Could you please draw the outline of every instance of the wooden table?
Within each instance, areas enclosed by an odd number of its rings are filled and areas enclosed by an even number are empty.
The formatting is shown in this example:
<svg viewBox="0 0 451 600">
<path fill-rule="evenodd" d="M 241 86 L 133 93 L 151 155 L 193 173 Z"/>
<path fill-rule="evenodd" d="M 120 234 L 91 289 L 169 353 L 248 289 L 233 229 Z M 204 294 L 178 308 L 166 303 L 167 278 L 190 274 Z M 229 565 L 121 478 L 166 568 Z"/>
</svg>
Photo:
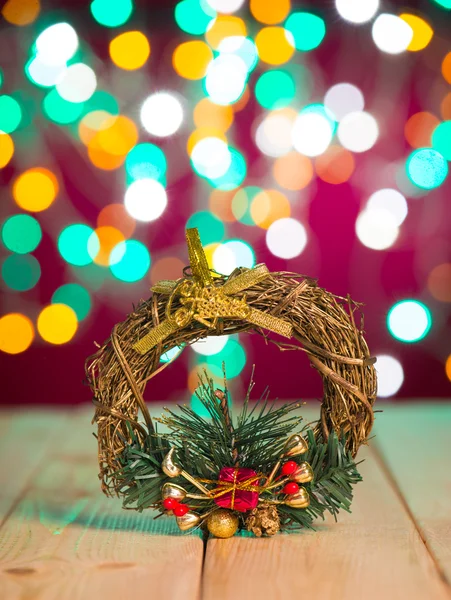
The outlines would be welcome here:
<svg viewBox="0 0 451 600">
<path fill-rule="evenodd" d="M 427 403 L 383 407 L 384 413 L 377 415 L 376 438 L 358 456 L 366 460 L 360 467 L 365 481 L 357 486 L 352 515 L 342 514 L 339 521 L 318 522 L 317 531 L 282 535 L 269 539 L 257 539 L 244 534 L 229 540 L 208 539 L 205 544 L 198 533 L 180 534 L 172 518 L 153 520 L 153 512 L 122 511 L 119 499 L 107 499 L 101 494 L 97 477 L 97 450 L 90 423 L 92 409 L 86 407 L 69 410 L 37 410 L 7 411 L 0 414 L 0 509 L 2 519 L 0 533 L 0 599 L 85 600 L 196 599 L 213 600 L 274 599 L 366 600 L 371 599 L 447 600 L 451 599 L 451 404 Z"/>
</svg>

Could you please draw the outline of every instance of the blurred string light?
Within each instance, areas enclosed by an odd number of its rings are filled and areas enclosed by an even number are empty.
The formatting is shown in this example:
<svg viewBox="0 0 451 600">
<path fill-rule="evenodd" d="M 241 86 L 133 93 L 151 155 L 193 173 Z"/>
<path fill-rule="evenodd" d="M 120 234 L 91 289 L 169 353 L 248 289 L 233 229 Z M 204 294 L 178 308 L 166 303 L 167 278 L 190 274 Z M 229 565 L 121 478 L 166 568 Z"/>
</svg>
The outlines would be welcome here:
<svg viewBox="0 0 451 600">
<path fill-rule="evenodd" d="M 57 82 L 56 89 L 61 98 L 69 102 L 78 103 L 86 101 L 94 94 L 97 85 L 97 81 L 95 73 L 88 65 L 81 63 L 76 63 L 67 67 Z"/>
<path fill-rule="evenodd" d="M 292 134 L 293 147 L 302 154 L 312 157 L 322 154 L 327 148 L 331 142 L 334 131 L 330 118 L 323 113 L 315 111 L 301 111 L 294 123 Z"/>
<path fill-rule="evenodd" d="M 12 97 L 8 95 L 0 95 L 0 131 L 7 134 L 14 132 L 20 125 L 22 118 L 22 110 L 18 102 Z"/>
<path fill-rule="evenodd" d="M 424 111 L 413 114 L 407 121 L 404 127 L 404 134 L 407 141 L 412 147 L 417 148 L 432 146 L 432 134 L 440 122 L 438 118 L 431 113 Z"/>
<path fill-rule="evenodd" d="M 402 385 L 404 380 L 404 372 L 401 363 L 394 357 L 387 355 L 378 355 L 375 366 L 377 374 L 377 378 L 378 396 L 385 398 L 395 395 L 398 392 Z"/>
<path fill-rule="evenodd" d="M 7 0 L 2 8 L 1 13 L 5 20 L 14 25 L 19 26 L 25 26 L 35 21 L 39 15 L 41 8 L 40 0 Z"/>
<path fill-rule="evenodd" d="M 219 273 L 226 275 L 230 275 L 236 268 L 241 267 L 251 268 L 255 266 L 255 255 L 251 246 L 242 240 L 230 240 L 218 246 L 218 248 L 214 251 L 212 259 L 214 269 Z"/>
<path fill-rule="evenodd" d="M 392 336 L 401 341 L 411 343 L 422 340 L 430 331 L 432 324 L 432 316 L 427 306 L 416 300 L 402 300 L 394 305 L 390 310 L 387 316 L 387 326 L 389 331 Z"/>
<path fill-rule="evenodd" d="M 293 141 L 295 118 L 295 111 L 286 110 L 274 111 L 268 114 L 259 125 L 256 130 L 255 137 L 256 144 L 260 151 L 267 156 L 276 157 L 282 156 L 290 151 L 293 145 Z"/>
<path fill-rule="evenodd" d="M 379 8 L 379 0 L 335 0 L 336 9 L 342 18 L 352 23 L 359 24 L 369 21 L 374 17 Z"/>
<path fill-rule="evenodd" d="M 176 47 L 173 54 L 172 61 L 173 66 L 178 75 L 186 79 L 195 80 L 202 79 L 206 74 L 207 68 L 213 57 L 213 53 L 210 47 L 204 42 L 200 40 L 191 41 L 185 42 Z"/>
<path fill-rule="evenodd" d="M 65 65 L 75 54 L 78 48 L 79 44 L 78 36 L 74 28 L 69 24 L 65 22 L 60 22 L 52 25 L 43 30 L 36 40 L 35 44 L 36 56 L 39 63 L 49 66 L 58 66 Z"/>
<path fill-rule="evenodd" d="M 78 323 L 76 314 L 72 308 L 65 304 L 52 304 L 42 309 L 37 320 L 37 330 L 44 341 L 56 345 L 60 345 L 68 342 L 73 338 L 78 328 Z"/>
<path fill-rule="evenodd" d="M 231 104 L 237 101 L 243 93 L 247 81 L 248 73 L 246 64 L 241 57 L 232 54 L 221 54 L 210 62 L 207 69 L 205 81 L 205 89 L 212 102 L 221 105 Z"/>
<path fill-rule="evenodd" d="M 132 0 L 94 0 L 91 2 L 90 9 L 95 20 L 101 25 L 108 27 L 117 27 L 127 22 L 133 11 L 133 4 Z"/>
<path fill-rule="evenodd" d="M 190 346 L 192 350 L 198 354 L 205 356 L 210 356 L 221 352 L 228 342 L 228 338 L 227 334 L 222 336 L 208 336 L 194 343 Z"/>
<path fill-rule="evenodd" d="M 286 196 L 278 190 L 273 189 L 259 190 L 252 199 L 250 207 L 250 216 L 256 225 L 263 229 L 268 229 L 275 221 L 289 217 L 291 214 L 291 206 Z"/>
<path fill-rule="evenodd" d="M 433 148 L 439 152 L 446 160 L 451 161 L 451 120 L 449 121 L 445 121 L 439 124 L 435 129 L 432 136 L 432 144 Z"/>
<path fill-rule="evenodd" d="M 313 179 L 314 173 L 311 160 L 307 157 L 302 155 L 295 151 L 292 151 L 276 159 L 273 165 L 273 176 L 278 185 L 287 190 L 294 191 L 303 189 L 307 187 Z"/>
<path fill-rule="evenodd" d="M 233 55 L 239 57 L 244 63 L 249 74 L 256 66 L 258 62 L 258 53 L 254 42 L 250 38 L 243 36 L 227 36 L 219 44 L 218 49 L 217 49 L 220 55 Z"/>
<path fill-rule="evenodd" d="M 379 135 L 379 129 L 376 119 L 370 114 L 363 111 L 352 112 L 343 117 L 338 126 L 337 134 L 340 142 L 345 148 L 353 152 L 364 152 L 373 147 L 377 140 Z"/>
<path fill-rule="evenodd" d="M 130 31 L 120 34 L 112 40 L 109 45 L 109 53 L 112 61 L 116 66 L 125 70 L 135 70 L 141 68 L 149 58 L 151 49 L 150 44 L 146 36 L 141 31 Z"/>
<path fill-rule="evenodd" d="M 158 137 L 166 137 L 175 133 L 181 125 L 183 120 L 183 109 L 181 104 L 177 97 L 172 94 L 165 92 L 158 92 L 148 97 L 144 102 L 141 108 L 140 115 L 142 125 L 147 132 Z"/>
<path fill-rule="evenodd" d="M 33 212 L 40 212 L 49 208 L 56 198 L 59 188 L 57 178 L 50 170 L 39 167 L 29 169 L 18 176 L 14 182 L 12 191 L 14 199 L 18 206 L 25 210 Z"/>
<path fill-rule="evenodd" d="M 352 153 L 348 150 L 337 145 L 327 147 L 326 151 L 315 159 L 315 169 L 316 173 L 320 179 L 328 183 L 336 185 L 343 183 L 349 180 L 355 169 L 355 161 Z"/>
<path fill-rule="evenodd" d="M 295 46 L 295 42 L 292 33 L 282 27 L 274 26 L 269 26 L 261 29 L 257 34 L 255 38 L 255 42 L 260 60 L 270 65 L 280 65 L 289 61 L 294 54 Z"/>
<path fill-rule="evenodd" d="M 32 289 L 39 281 L 41 274 L 41 268 L 37 259 L 32 254 L 12 254 L 5 259 L 2 266 L 2 276 L 5 283 L 11 289 L 22 292 Z"/>
<path fill-rule="evenodd" d="M 9 134 L 0 131 L 0 168 L 5 167 L 10 161 L 14 154 L 14 144 L 13 140 Z"/>
<path fill-rule="evenodd" d="M 364 97 L 359 88 L 349 83 L 340 83 L 330 87 L 324 98 L 324 105 L 334 116 L 337 121 L 341 121 L 344 117 L 350 113 L 359 112 L 363 111 L 365 102 Z"/>
<path fill-rule="evenodd" d="M 87 225 L 74 223 L 63 229 L 58 238 L 58 249 L 64 260 L 70 264 L 77 266 L 85 266 L 92 263 L 94 258 L 100 249 L 100 241 L 96 241 L 96 236 L 92 236 L 94 230 Z"/>
<path fill-rule="evenodd" d="M 209 25 L 216 16 L 216 12 L 207 2 L 203 2 L 200 0 L 183 0 L 177 3 L 174 14 L 177 25 L 186 33 L 194 35 L 201 35 L 205 33 Z"/>
<path fill-rule="evenodd" d="M 255 87 L 255 96 L 258 102 L 263 108 L 270 109 L 275 109 L 282 108 L 289 105 L 294 99 L 296 91 L 294 80 L 289 72 L 281 70 L 268 70 L 261 75 L 257 81 Z"/>
<path fill-rule="evenodd" d="M 408 158 L 406 165 L 406 172 L 410 181 L 420 188 L 428 190 L 439 187 L 446 179 L 448 172 L 448 165 L 446 159 L 438 152 L 431 148 L 422 148 L 413 152 Z"/>
<path fill-rule="evenodd" d="M 132 283 L 141 280 L 147 273 L 151 264 L 151 257 L 146 247 L 140 242 L 136 240 L 127 240 L 118 244 L 114 248 L 111 253 L 110 265 L 110 270 L 115 277 L 120 280 L 128 283 Z"/>
<path fill-rule="evenodd" d="M 88 290 L 79 284 L 69 283 L 61 286 L 56 290 L 52 296 L 51 303 L 54 304 L 63 304 L 69 306 L 75 313 L 78 321 L 81 321 L 87 317 L 91 309 L 92 303 Z"/>
<path fill-rule="evenodd" d="M 399 233 L 398 220 L 389 210 L 381 207 L 371 208 L 366 209 L 359 214 L 356 221 L 356 233 L 358 238 L 363 245 L 374 250 L 384 250 L 392 246 L 398 237 Z"/>
<path fill-rule="evenodd" d="M 164 211 L 167 205 L 167 195 L 165 189 L 162 184 L 154 179 L 144 178 L 135 181 L 127 188 L 124 199 L 124 204 L 127 211 L 134 219 L 145 222 L 153 221 L 159 218 Z"/>
<path fill-rule="evenodd" d="M 10 313 L 0 317 L 0 350 L 9 354 L 18 354 L 28 349 L 34 338 L 34 328 L 30 319 L 24 315 L 19 313 Z"/>
<path fill-rule="evenodd" d="M 423 19 L 419 16 L 407 13 L 401 13 L 400 18 L 408 24 L 412 30 L 413 34 L 412 38 L 407 48 L 408 51 L 416 52 L 424 49 L 430 42 L 434 34 L 432 27 Z"/>
<path fill-rule="evenodd" d="M 167 166 L 167 161 L 164 152 L 156 145 L 149 143 L 140 143 L 133 147 L 126 156 L 125 163 L 126 172 L 129 178 L 133 181 L 141 179 L 153 179 L 163 184 L 165 183 L 165 178 Z"/>
<path fill-rule="evenodd" d="M 304 249 L 307 243 L 307 234 L 303 225 L 295 219 L 291 218 L 282 218 L 273 222 L 268 229 L 266 235 L 266 243 L 269 250 L 274 256 L 285 259 L 290 259 L 300 255 Z"/>
<path fill-rule="evenodd" d="M 207 137 L 197 142 L 191 153 L 191 161 L 194 169 L 200 176 L 208 178 L 216 178 L 220 177 L 226 173 L 231 164 L 231 154 L 228 145 L 221 139 L 214 137 Z"/>
<path fill-rule="evenodd" d="M 224 237 L 225 233 L 225 227 L 221 220 L 216 217 L 208 211 L 199 211 L 191 215 L 186 224 L 186 228 L 198 228 L 201 240 L 203 246 L 206 246 L 212 243 L 221 241 Z"/>
<path fill-rule="evenodd" d="M 295 12 L 290 15 L 286 21 L 284 26 L 286 30 L 291 35 L 287 38 L 290 43 L 293 41 L 294 45 L 297 50 L 306 52 L 314 49 L 320 45 L 326 34 L 326 28 L 324 20 L 320 17 L 314 14 L 306 12 Z"/>
<path fill-rule="evenodd" d="M 443 263 L 434 267 L 427 278 L 427 286 L 430 293 L 437 301 L 451 303 L 451 263 Z"/>
<path fill-rule="evenodd" d="M 373 40 L 378 48 L 382 51 L 391 54 L 398 54 L 407 50 L 413 38 L 413 29 L 405 20 L 395 15 L 384 13 L 378 16 L 375 21 L 372 28 L 372 34 Z"/>
<path fill-rule="evenodd" d="M 370 211 L 375 209 L 377 210 L 382 209 L 392 214 L 395 219 L 397 226 L 401 225 L 407 216 L 408 210 L 407 202 L 404 196 L 397 190 L 388 188 L 384 188 L 373 193 L 369 198 L 367 204 L 367 209 Z"/>
<path fill-rule="evenodd" d="M 3 243 L 8 250 L 20 254 L 25 254 L 34 251 L 39 244 L 42 238 L 42 232 L 41 227 L 38 221 L 29 215 L 23 214 L 10 216 L 3 224 L 1 232 L 1 236 Z"/>
</svg>

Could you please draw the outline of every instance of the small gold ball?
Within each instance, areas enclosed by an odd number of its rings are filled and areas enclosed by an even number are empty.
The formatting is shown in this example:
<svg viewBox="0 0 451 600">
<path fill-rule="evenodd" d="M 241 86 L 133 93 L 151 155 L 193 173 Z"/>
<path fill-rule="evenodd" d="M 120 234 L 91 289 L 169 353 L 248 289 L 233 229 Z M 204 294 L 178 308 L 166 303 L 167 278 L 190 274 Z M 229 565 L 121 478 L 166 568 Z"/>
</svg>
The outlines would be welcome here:
<svg viewBox="0 0 451 600">
<path fill-rule="evenodd" d="M 239 524 L 239 520 L 237 516 L 227 509 L 218 509 L 208 517 L 207 522 L 208 531 L 217 538 L 228 538 L 233 536 L 237 531 Z"/>
</svg>

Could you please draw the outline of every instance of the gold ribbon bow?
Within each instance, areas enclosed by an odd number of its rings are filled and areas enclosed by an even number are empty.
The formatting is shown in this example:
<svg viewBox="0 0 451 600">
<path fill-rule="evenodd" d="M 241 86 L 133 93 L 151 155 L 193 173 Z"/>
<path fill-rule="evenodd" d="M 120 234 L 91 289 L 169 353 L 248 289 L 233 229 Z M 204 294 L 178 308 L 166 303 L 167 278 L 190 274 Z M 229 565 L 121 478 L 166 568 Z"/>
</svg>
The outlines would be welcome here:
<svg viewBox="0 0 451 600">
<path fill-rule="evenodd" d="M 197 228 L 186 230 L 186 237 L 192 278 L 183 278 L 176 281 L 162 280 L 150 289 L 156 293 L 170 295 L 166 307 L 166 320 L 152 329 L 132 347 L 140 354 L 144 354 L 175 332 L 179 329 L 186 327 L 193 319 L 209 328 L 215 328 L 219 319 L 240 319 L 284 336 L 290 339 L 292 332 L 292 324 L 247 305 L 245 295 L 237 295 L 270 275 L 266 265 L 260 264 L 252 269 L 247 269 L 237 276 L 228 280 L 222 285 L 215 285 L 200 239 Z M 172 312 L 173 303 L 176 297 L 180 298 L 181 307 Z"/>
</svg>

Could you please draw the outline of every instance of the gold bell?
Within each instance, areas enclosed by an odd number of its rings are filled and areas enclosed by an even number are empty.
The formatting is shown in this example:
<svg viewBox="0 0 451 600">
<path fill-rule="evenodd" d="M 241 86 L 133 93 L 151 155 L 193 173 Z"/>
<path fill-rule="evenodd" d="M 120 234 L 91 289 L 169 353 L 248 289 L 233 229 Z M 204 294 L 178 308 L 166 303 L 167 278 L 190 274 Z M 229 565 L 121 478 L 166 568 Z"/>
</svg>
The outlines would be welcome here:
<svg viewBox="0 0 451 600">
<path fill-rule="evenodd" d="M 173 478 L 181 475 L 183 469 L 175 464 L 173 461 L 173 456 L 175 449 L 173 446 L 168 453 L 164 458 L 161 466 L 163 471 L 168 477 Z"/>
<path fill-rule="evenodd" d="M 200 521 L 200 516 L 193 512 L 188 512 L 184 515 L 176 518 L 177 525 L 181 531 L 186 531 L 198 525 Z"/>
<path fill-rule="evenodd" d="M 171 498 L 181 501 L 184 500 L 187 494 L 186 490 L 179 486 L 168 482 L 162 486 L 162 499 Z"/>
<path fill-rule="evenodd" d="M 307 508 L 310 503 L 309 494 L 304 488 L 300 488 L 296 494 L 289 496 L 283 503 L 294 508 Z"/>
<path fill-rule="evenodd" d="M 312 481 L 314 477 L 313 470 L 309 463 L 305 462 L 301 462 L 296 471 L 291 477 L 292 480 L 298 483 L 307 483 Z"/>
<path fill-rule="evenodd" d="M 303 454 L 308 451 L 308 447 L 307 443 L 302 436 L 298 434 L 293 434 L 295 435 L 290 436 L 285 444 L 283 453 L 285 457 L 291 457 Z"/>
</svg>

